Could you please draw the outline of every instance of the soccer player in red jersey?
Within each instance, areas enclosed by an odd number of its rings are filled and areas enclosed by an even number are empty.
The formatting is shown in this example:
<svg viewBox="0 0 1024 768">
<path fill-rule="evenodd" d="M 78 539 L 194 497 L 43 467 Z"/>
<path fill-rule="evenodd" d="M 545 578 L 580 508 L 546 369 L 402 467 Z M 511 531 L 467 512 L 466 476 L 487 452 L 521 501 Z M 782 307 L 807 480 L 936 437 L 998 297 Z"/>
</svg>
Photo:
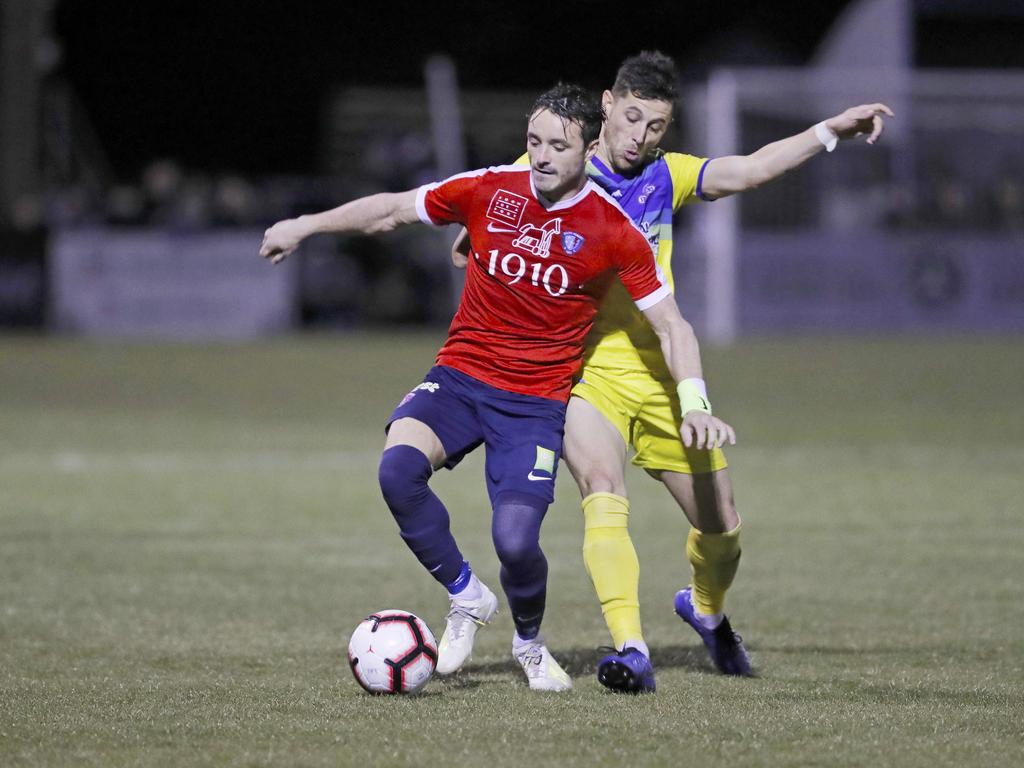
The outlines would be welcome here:
<svg viewBox="0 0 1024 768">
<path fill-rule="evenodd" d="M 392 412 L 379 470 L 381 490 L 407 544 L 427 570 L 449 590 L 450 610 L 439 648 L 438 673 L 452 674 L 469 658 L 477 629 L 492 620 L 498 600 L 470 569 L 449 530 L 449 513 L 427 484 L 434 469 L 452 467 L 482 443 L 486 450 L 486 482 L 492 506 L 492 536 L 501 565 L 500 577 L 514 621 L 513 655 L 525 670 L 531 690 L 568 690 L 573 683 L 550 653 L 540 632 L 546 597 L 547 562 L 539 545 L 539 528 L 553 495 L 572 378 L 580 366 L 584 341 L 601 298 L 617 275 L 657 333 L 669 370 L 677 380 L 702 377 L 698 347 L 691 327 L 684 321 L 655 262 L 648 240 L 611 197 L 585 177 L 585 162 L 594 150 L 602 119 L 599 102 L 579 86 L 558 85 L 537 99 L 528 121 L 527 144 L 530 166 L 506 166 L 465 173 L 408 192 L 367 196 L 322 213 L 279 222 L 266 231 L 260 254 L 276 263 L 294 251 L 307 235 L 328 232 L 381 232 L 418 221 L 435 225 L 458 223 L 467 227 L 475 249 L 470 259 L 463 296 L 435 366 Z M 711 414 L 695 411 L 685 417 L 699 447 L 715 447 L 736 440 L 731 427 Z"/>
</svg>

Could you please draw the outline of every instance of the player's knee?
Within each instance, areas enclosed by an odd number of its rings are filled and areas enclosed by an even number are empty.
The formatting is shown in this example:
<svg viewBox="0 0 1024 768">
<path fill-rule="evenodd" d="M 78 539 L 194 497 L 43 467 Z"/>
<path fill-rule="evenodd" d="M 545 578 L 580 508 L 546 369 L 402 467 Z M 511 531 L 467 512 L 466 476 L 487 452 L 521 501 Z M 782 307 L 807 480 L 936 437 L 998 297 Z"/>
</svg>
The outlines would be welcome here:
<svg viewBox="0 0 1024 768">
<path fill-rule="evenodd" d="M 539 542 L 540 525 L 547 508 L 547 501 L 527 494 L 505 492 L 499 495 L 495 501 L 492 535 L 496 553 L 502 564 L 507 568 L 528 565 L 544 558 Z"/>
<path fill-rule="evenodd" d="M 578 484 L 583 497 L 598 493 L 608 493 L 623 496 L 627 495 L 624 482 L 618 477 L 618 473 L 610 473 L 599 467 L 592 467 L 577 475 Z"/>
<path fill-rule="evenodd" d="M 384 499 L 393 512 L 403 509 L 420 497 L 425 492 L 432 469 L 426 456 L 417 449 L 410 446 L 400 445 L 389 448 L 383 452 L 378 470 L 378 479 Z"/>
<path fill-rule="evenodd" d="M 539 542 L 539 537 L 527 535 L 523 532 L 507 532 L 494 536 L 494 544 L 496 553 L 502 565 L 513 568 L 517 566 L 526 564 L 543 557 Z"/>
</svg>

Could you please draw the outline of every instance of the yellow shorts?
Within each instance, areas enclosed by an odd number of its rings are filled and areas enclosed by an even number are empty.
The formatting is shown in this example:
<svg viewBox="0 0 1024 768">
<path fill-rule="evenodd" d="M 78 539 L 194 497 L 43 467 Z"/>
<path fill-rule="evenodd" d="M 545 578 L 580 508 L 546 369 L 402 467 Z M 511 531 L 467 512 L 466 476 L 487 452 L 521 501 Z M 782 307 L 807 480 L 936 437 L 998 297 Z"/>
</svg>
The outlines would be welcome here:
<svg viewBox="0 0 1024 768">
<path fill-rule="evenodd" d="M 724 468 L 728 465 L 721 449 L 705 450 L 683 447 L 679 428 L 682 420 L 678 396 L 673 385 L 660 382 L 645 372 L 585 367 L 581 378 L 572 391 L 572 395 L 583 399 L 595 407 L 617 428 L 626 444 L 631 446 L 637 451 L 631 462 L 653 474 L 662 471 L 671 471 L 689 474 L 704 474 Z"/>
</svg>

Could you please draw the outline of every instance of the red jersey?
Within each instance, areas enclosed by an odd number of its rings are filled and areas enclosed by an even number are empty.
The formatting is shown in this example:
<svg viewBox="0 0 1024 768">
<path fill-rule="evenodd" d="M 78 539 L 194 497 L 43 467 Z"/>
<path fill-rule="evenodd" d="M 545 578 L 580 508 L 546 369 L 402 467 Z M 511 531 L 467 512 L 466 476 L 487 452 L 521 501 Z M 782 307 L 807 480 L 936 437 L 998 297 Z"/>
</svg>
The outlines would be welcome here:
<svg viewBox="0 0 1024 768">
<path fill-rule="evenodd" d="M 672 294 L 658 268 L 646 237 L 610 196 L 589 180 L 579 194 L 545 208 L 538 202 L 529 166 L 503 166 L 461 174 L 419 189 L 416 204 L 421 221 L 436 225 L 459 223 L 467 227 L 472 246 L 462 298 L 437 361 L 495 387 L 512 392 L 566 401 L 582 358 L 585 340 L 600 301 L 617 273 L 641 311 Z"/>
</svg>

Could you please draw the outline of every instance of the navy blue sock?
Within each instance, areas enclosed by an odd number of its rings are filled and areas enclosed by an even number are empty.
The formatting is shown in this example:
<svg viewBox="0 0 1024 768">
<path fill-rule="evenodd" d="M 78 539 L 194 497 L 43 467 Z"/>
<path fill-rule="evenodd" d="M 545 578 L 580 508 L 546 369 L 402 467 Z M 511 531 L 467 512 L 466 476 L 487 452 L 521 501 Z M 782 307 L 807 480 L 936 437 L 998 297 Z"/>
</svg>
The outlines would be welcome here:
<svg viewBox="0 0 1024 768">
<path fill-rule="evenodd" d="M 445 584 L 448 590 L 451 595 L 462 593 L 469 584 L 472 577 L 472 570 L 468 562 L 464 561 L 457 577 L 454 581 Z"/>
<path fill-rule="evenodd" d="M 537 636 L 545 610 L 546 596 L 547 562 L 539 544 L 540 527 L 548 506 L 546 501 L 533 495 L 512 491 L 505 491 L 496 496 L 493 503 L 492 538 L 501 565 L 500 576 L 517 632 L 522 639 L 531 639 Z"/>
<path fill-rule="evenodd" d="M 398 525 L 403 539 L 421 563 L 436 580 L 447 587 L 458 581 L 465 561 L 450 531 L 448 512 L 440 500 L 429 488 L 428 482 L 433 470 L 427 457 L 418 449 L 405 445 L 398 445 L 383 451 L 379 467 L 379 482 L 384 498 Z"/>
</svg>

